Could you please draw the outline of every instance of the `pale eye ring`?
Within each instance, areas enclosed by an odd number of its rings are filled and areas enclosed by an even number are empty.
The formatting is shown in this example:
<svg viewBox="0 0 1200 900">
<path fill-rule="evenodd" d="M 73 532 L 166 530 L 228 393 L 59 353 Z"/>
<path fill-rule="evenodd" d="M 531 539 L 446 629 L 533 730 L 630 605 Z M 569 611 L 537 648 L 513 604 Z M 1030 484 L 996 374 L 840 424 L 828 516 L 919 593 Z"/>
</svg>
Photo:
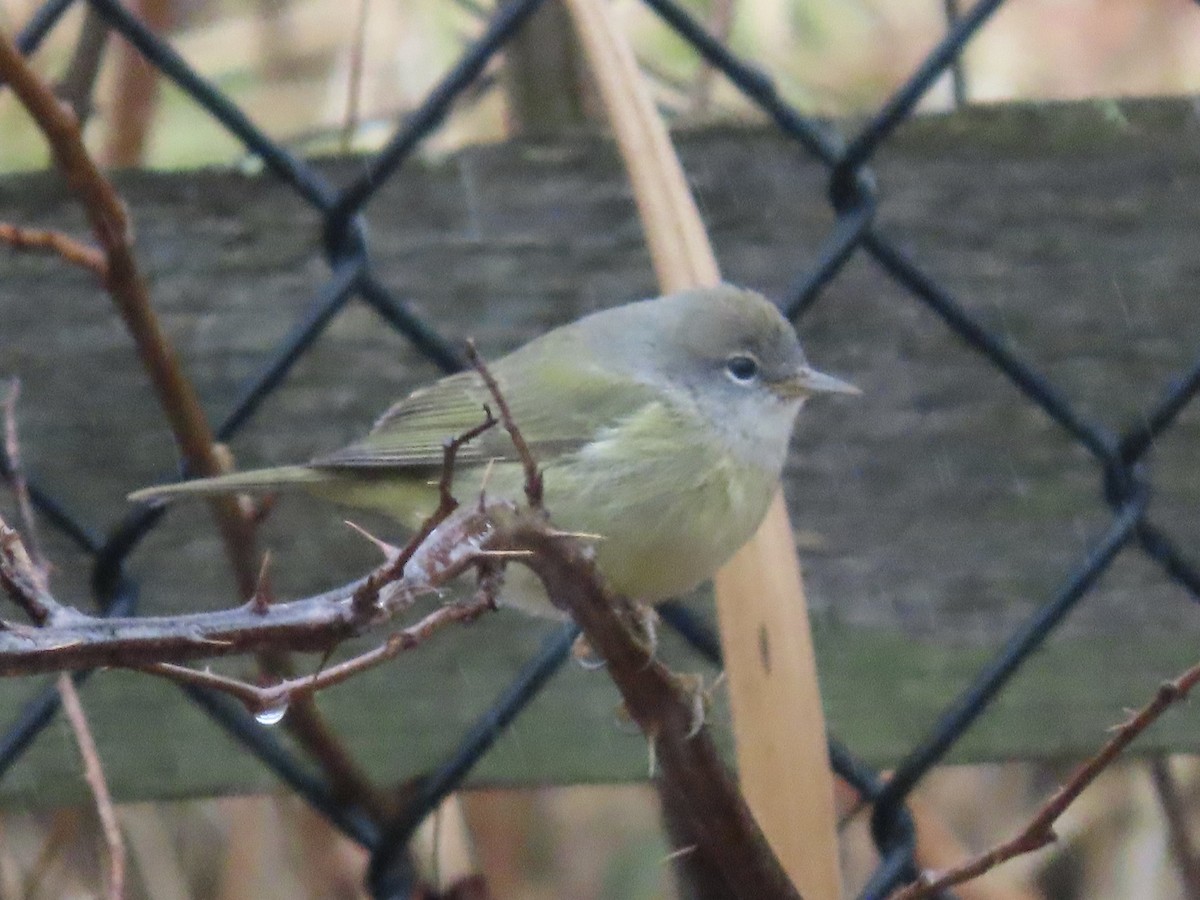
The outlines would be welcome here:
<svg viewBox="0 0 1200 900">
<path fill-rule="evenodd" d="M 759 377 L 760 369 L 758 361 L 752 356 L 745 354 L 736 354 L 726 360 L 725 369 L 728 376 L 735 382 L 741 384 L 751 384 Z"/>
</svg>

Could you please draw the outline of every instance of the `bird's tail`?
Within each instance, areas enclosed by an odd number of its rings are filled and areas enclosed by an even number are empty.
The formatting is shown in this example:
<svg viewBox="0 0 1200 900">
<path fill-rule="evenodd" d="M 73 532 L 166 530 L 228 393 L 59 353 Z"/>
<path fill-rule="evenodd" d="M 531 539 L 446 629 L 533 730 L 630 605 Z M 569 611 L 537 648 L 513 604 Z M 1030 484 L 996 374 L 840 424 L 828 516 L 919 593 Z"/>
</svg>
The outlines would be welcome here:
<svg viewBox="0 0 1200 900">
<path fill-rule="evenodd" d="M 128 495 L 130 501 L 139 502 L 155 500 L 170 500 L 180 496 L 196 496 L 266 489 L 318 483 L 329 479 L 327 474 L 307 466 L 295 465 L 231 473 L 225 475 L 154 486 L 138 490 Z"/>
</svg>

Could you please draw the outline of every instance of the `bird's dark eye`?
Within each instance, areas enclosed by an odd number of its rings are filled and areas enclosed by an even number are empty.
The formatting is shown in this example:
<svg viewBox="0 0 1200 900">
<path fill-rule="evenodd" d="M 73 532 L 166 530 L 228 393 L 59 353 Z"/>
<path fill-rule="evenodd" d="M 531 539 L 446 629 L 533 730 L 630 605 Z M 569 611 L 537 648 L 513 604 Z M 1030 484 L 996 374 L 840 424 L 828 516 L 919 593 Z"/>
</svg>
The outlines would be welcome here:
<svg viewBox="0 0 1200 900">
<path fill-rule="evenodd" d="M 756 359 L 747 355 L 735 355 L 726 360 L 726 370 L 731 379 L 739 383 L 749 383 L 755 380 L 759 374 L 759 365 Z"/>
</svg>

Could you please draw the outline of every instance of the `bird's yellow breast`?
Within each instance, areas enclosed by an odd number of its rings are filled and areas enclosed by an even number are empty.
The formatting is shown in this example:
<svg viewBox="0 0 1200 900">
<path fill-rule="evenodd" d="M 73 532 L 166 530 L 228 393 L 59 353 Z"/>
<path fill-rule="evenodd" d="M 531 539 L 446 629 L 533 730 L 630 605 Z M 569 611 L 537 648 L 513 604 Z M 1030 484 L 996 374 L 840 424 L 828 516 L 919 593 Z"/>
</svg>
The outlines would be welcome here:
<svg viewBox="0 0 1200 900">
<path fill-rule="evenodd" d="M 553 523 L 558 529 L 597 535 L 597 565 L 613 589 L 638 600 L 657 602 L 686 592 L 708 578 L 753 534 L 765 514 L 778 481 L 778 472 L 768 471 L 733 454 L 691 412 L 652 402 L 615 425 L 603 429 L 581 449 L 543 460 L 545 503 Z M 356 477 L 312 487 L 314 491 L 340 502 L 379 509 L 415 527 L 436 506 L 436 490 L 427 479 L 390 477 L 382 472 L 372 479 Z M 519 464 L 504 461 L 492 467 L 483 485 L 485 466 L 473 465 L 456 472 L 455 494 L 469 498 L 482 489 L 491 496 L 523 500 L 523 472 Z M 552 610 L 537 581 L 520 566 L 511 566 L 502 598 L 507 604 L 545 615 Z"/>
<path fill-rule="evenodd" d="M 596 561 L 614 590 L 652 603 L 685 592 L 711 576 L 754 532 L 768 508 L 778 476 L 737 459 L 705 432 L 703 423 L 686 413 L 655 403 L 601 434 L 592 442 L 546 467 L 546 502 L 552 519 L 560 528 L 599 534 Z"/>
</svg>

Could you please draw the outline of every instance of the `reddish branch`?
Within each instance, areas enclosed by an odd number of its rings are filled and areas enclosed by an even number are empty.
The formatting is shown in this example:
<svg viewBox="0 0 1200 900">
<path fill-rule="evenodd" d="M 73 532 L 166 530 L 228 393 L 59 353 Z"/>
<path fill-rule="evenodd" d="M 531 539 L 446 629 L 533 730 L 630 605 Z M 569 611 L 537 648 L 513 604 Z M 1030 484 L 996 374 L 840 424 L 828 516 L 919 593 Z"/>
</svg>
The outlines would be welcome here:
<svg viewBox="0 0 1200 900">
<path fill-rule="evenodd" d="M 7 35 L 0 34 L 0 80 L 8 84 L 48 141 L 57 167 L 80 200 L 104 259 L 104 284 L 130 331 L 189 469 L 197 475 L 217 475 L 221 468 L 212 433 L 199 402 L 153 312 L 148 290 L 134 257 L 131 225 L 124 205 L 116 191 L 90 157 L 84 145 L 76 116 L 29 66 Z M 255 556 L 252 531 L 231 495 L 213 499 L 226 549 L 235 563 L 243 596 L 249 596 L 254 584 Z"/>
<path fill-rule="evenodd" d="M 42 585 L 19 537 L 0 520 L 0 584 L 39 627 L 0 622 L 0 674 L 7 675 L 102 666 L 135 667 L 184 682 L 209 686 L 232 694 L 257 711 L 308 699 L 316 690 L 340 682 L 421 643 L 447 624 L 472 620 L 495 605 L 498 576 L 487 545 L 493 533 L 491 512 L 508 506 L 500 502 L 460 512 L 452 493 L 453 466 L 461 446 L 497 424 L 489 411 L 481 424 L 445 443 L 439 506 L 404 549 L 382 545 L 389 560 L 362 580 L 320 596 L 287 603 L 270 603 L 265 566 L 250 600 L 235 609 L 174 617 L 97 618 L 60 605 Z M 470 603 L 443 607 L 387 639 L 380 647 L 310 676 L 287 678 L 275 685 L 261 687 L 177 665 L 188 660 L 259 651 L 307 650 L 329 653 L 345 638 L 365 632 L 408 608 L 417 597 L 447 583 L 472 567 L 480 570 L 481 593 Z"/>
<path fill-rule="evenodd" d="M 1053 794 L 1015 837 L 943 873 L 926 877 L 893 895 L 892 900 L 917 900 L 935 895 L 953 886 L 976 878 L 1009 859 L 1041 849 L 1055 841 L 1054 824 L 1083 791 L 1143 732 L 1171 706 L 1184 699 L 1200 680 L 1200 663 L 1174 679 L 1161 685 L 1153 699 L 1119 727 L 1099 751 L 1078 767 L 1064 784 Z"/>
<path fill-rule="evenodd" d="M 9 38 L 0 33 L 0 82 L 7 82 L 48 141 L 57 166 L 82 203 L 94 235 L 104 256 L 105 286 L 128 328 L 189 470 L 196 475 L 219 475 L 223 470 L 221 457 L 195 390 L 185 376 L 153 310 L 148 291 L 133 254 L 132 227 L 121 198 L 90 157 L 84 146 L 78 120 L 72 111 L 28 65 Z M 286 725 L 329 775 L 339 794 L 371 808 L 379 808 L 369 783 L 313 705 L 301 702 L 293 709 Z M 256 555 L 253 523 L 232 495 L 218 495 L 209 501 L 242 597 L 251 597 L 256 585 Z M 270 651 L 260 660 L 267 670 L 286 677 L 291 672 L 288 660 Z M 153 7 L 167 9 L 160 2 Z"/>
<path fill-rule="evenodd" d="M 671 806 L 687 816 L 688 832 L 698 842 L 694 852 L 712 860 L 734 896 L 749 898 L 796 898 L 800 897 L 771 851 L 735 785 L 706 728 L 698 726 L 694 690 L 657 660 L 641 638 L 644 615 L 632 602 L 607 590 L 595 573 L 590 553 L 575 541 L 563 539 L 538 518 L 518 513 L 500 519 L 497 533 L 507 548 L 532 552 L 523 562 L 540 577 L 554 603 L 572 614 L 594 652 L 602 658 L 630 714 L 650 742 L 664 792 L 676 801 Z"/>
<path fill-rule="evenodd" d="M 7 223 L 0 223 L 0 241 L 20 251 L 40 251 L 57 253 L 64 261 L 89 271 L 103 282 L 107 279 L 107 266 L 104 253 L 59 231 L 25 228 Z"/>
<path fill-rule="evenodd" d="M 94 798 L 107 850 L 108 867 L 107 900 L 121 900 L 124 896 L 126 860 L 124 842 L 95 742 L 76 688 L 70 676 L 64 673 L 59 676 L 57 686 L 62 701 L 64 712 L 71 726 L 84 766 L 84 775 Z"/>
<path fill-rule="evenodd" d="M 697 713 L 695 687 L 664 668 L 644 639 L 645 611 L 607 589 L 596 572 L 590 551 L 573 537 L 553 529 L 541 504 L 520 508 L 505 502 L 488 502 L 457 509 L 443 498 L 436 522 L 414 546 L 389 554 L 389 560 L 368 578 L 324 595 L 265 607 L 253 600 L 233 610 L 176 617 L 99 620 L 65 609 L 48 616 L 45 629 L 0 625 L 0 674 L 102 664 L 135 668 L 224 690 L 256 709 L 272 709 L 350 676 L 423 641 L 446 625 L 471 619 L 492 607 L 501 566 L 512 559 L 528 566 L 539 576 L 553 602 L 573 615 L 619 689 L 631 715 L 651 743 L 658 778 L 698 841 L 692 852 L 707 856 L 734 896 L 786 900 L 799 897 L 763 837 Z M 369 653 L 310 676 L 263 688 L 178 666 L 184 660 L 235 653 L 268 646 L 327 651 L 344 638 L 383 623 L 410 605 L 414 597 L 471 569 L 479 570 L 482 587 L 473 602 L 442 607 L 410 627 L 397 632 Z M 20 553 L 0 553 L 0 576 L 9 592 L 24 590 Z M 489 372 L 477 361 L 507 431 L 521 437 Z M 526 493 L 537 497 L 540 474 L 526 448 L 521 457 L 530 475 Z M 445 454 L 447 468 L 452 466 L 457 448 L 451 442 Z M 370 582 L 370 601 L 354 601 Z M 399 573 L 394 562 L 404 552 L 408 560 Z M 443 472 L 443 492 L 449 494 L 450 474 Z"/>
<path fill-rule="evenodd" d="M 438 608 L 410 626 L 391 634 L 380 646 L 336 665 L 321 668 L 312 675 L 295 677 L 269 686 L 258 686 L 210 672 L 166 663 L 144 667 L 145 671 L 164 676 L 178 682 L 210 687 L 228 693 L 255 711 L 282 709 L 302 698 L 306 698 L 325 688 L 344 682 L 354 676 L 418 646 L 449 624 L 472 622 L 485 612 L 496 609 L 495 597 L 488 593 L 482 594 L 470 602 L 449 604 Z"/>
</svg>

